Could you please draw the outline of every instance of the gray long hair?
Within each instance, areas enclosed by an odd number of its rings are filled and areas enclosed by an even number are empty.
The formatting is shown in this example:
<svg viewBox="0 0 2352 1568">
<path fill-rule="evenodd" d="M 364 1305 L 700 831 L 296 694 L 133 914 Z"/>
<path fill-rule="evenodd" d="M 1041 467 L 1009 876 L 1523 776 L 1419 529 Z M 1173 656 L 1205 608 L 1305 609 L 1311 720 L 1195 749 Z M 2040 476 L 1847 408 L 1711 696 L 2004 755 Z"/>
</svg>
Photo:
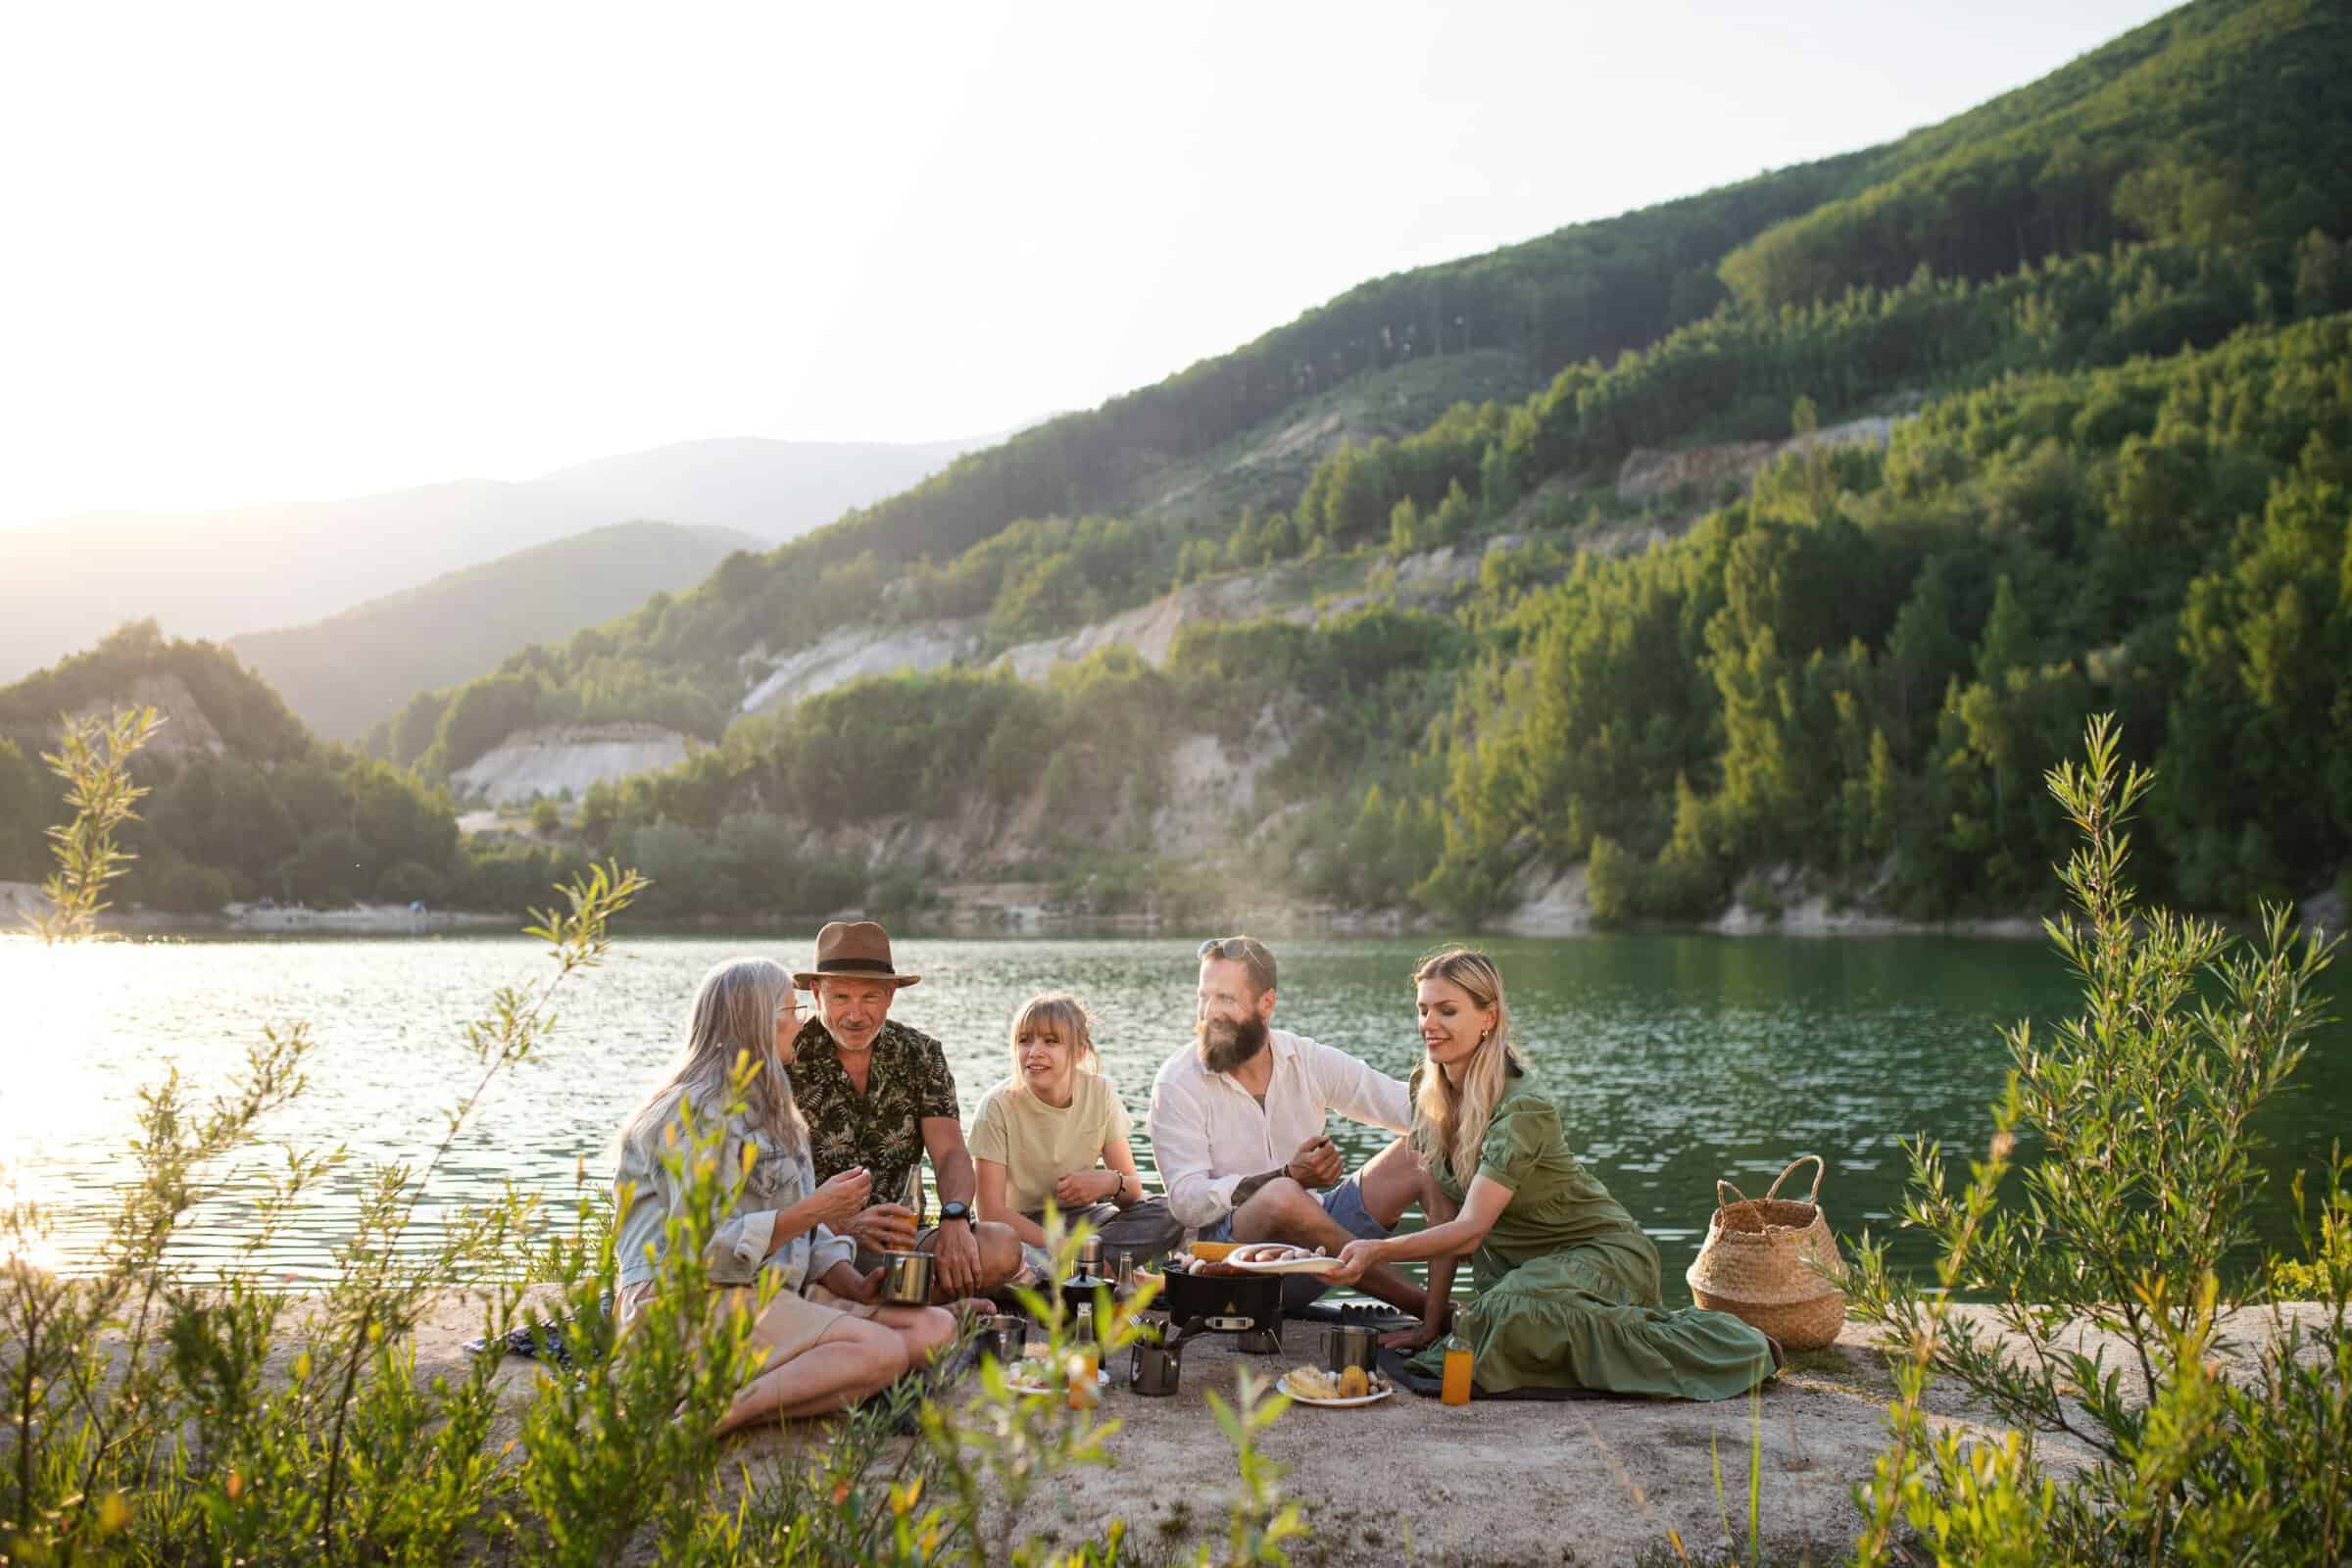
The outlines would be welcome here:
<svg viewBox="0 0 2352 1568">
<path fill-rule="evenodd" d="M 621 1143 L 649 1165 L 659 1162 L 663 1138 L 685 1105 L 704 1121 L 720 1115 L 737 1060 L 747 1054 L 757 1069 L 746 1091 L 747 1119 L 754 1129 L 768 1134 L 782 1152 L 797 1155 L 808 1148 L 808 1132 L 775 1047 L 777 1023 L 794 997 L 792 975 L 784 966 L 764 956 L 725 960 L 709 969 L 698 986 L 683 1049 L 674 1067 L 625 1123 Z"/>
</svg>

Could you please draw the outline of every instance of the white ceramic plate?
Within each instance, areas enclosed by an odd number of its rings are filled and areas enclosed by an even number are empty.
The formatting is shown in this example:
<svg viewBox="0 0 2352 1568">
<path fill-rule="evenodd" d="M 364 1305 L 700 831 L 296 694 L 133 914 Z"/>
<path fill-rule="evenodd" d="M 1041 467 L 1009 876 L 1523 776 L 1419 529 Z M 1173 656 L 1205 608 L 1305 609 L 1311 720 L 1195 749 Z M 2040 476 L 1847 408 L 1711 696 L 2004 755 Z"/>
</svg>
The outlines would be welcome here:
<svg viewBox="0 0 2352 1568">
<path fill-rule="evenodd" d="M 1338 1259 L 1332 1256 L 1308 1255 L 1264 1261 L 1239 1261 L 1228 1259 L 1235 1268 L 1251 1273 L 1287 1274 L 1292 1273 L 1328 1273 L 1338 1268 Z"/>
<path fill-rule="evenodd" d="M 1024 1395 L 1051 1395 L 1063 1392 L 1059 1386 L 1030 1383 L 1008 1374 L 1006 1384 L 1011 1391 Z M 1099 1369 L 1097 1373 L 1097 1386 L 1099 1390 L 1108 1388 L 1110 1379 L 1107 1370 Z"/>
<path fill-rule="evenodd" d="M 1278 1391 L 1284 1394 L 1295 1403 L 1328 1407 L 1347 1407 L 1363 1405 L 1389 1398 L 1396 1392 L 1394 1386 L 1378 1390 L 1367 1395 L 1353 1397 L 1312 1398 L 1292 1392 L 1287 1388 L 1278 1385 Z"/>
</svg>

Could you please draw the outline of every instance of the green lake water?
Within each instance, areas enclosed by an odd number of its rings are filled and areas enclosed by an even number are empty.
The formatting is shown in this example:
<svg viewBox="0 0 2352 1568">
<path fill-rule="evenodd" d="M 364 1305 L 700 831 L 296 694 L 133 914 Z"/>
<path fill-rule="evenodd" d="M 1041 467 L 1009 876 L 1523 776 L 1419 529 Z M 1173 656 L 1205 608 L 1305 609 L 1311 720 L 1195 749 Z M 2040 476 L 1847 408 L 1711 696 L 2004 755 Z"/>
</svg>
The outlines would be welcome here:
<svg viewBox="0 0 2352 1568">
<path fill-rule="evenodd" d="M 1821 1200 L 1838 1232 L 1887 1228 L 1906 1170 L 1898 1140 L 1923 1131 L 1955 1151 L 1982 1149 L 2007 1058 L 1996 1030 L 2016 1018 L 2063 1016 L 2073 996 L 2061 964 L 2038 943 L 1932 937 L 1800 938 L 1637 934 L 1491 942 L 1505 974 L 1519 1037 L 1581 1154 L 1658 1242 L 1673 1298 L 1705 1231 L 1718 1177 L 1758 1195 L 1793 1154 L 1817 1151 L 1830 1164 Z M 348 1149 L 356 1163 L 269 1249 L 265 1265 L 292 1286 L 320 1274 L 352 1212 L 358 1161 L 421 1158 L 440 1140 L 444 1111 L 474 1080 L 462 1027 L 498 988 L 549 973 L 537 946 L 512 937 L 115 942 L 55 950 L 0 940 L 0 985 L 13 1037 L 0 1042 L 0 1177 L 56 1214 L 51 1262 L 83 1264 L 126 1168 L 139 1089 L 174 1064 L 199 1089 L 220 1086 L 267 1025 L 308 1019 L 318 1041 L 308 1093 L 268 1127 L 276 1142 Z M 509 1184 L 566 1200 L 581 1170 L 602 1181 L 614 1129 L 672 1053 L 694 984 L 710 962 L 749 951 L 805 962 L 805 940 L 624 935 L 608 968 L 586 974 L 561 1003 L 562 1032 L 501 1085 L 451 1154 L 421 1215 L 424 1227 Z M 1005 1027 L 1017 1003 L 1042 989 L 1070 988 L 1095 1009 L 1104 1065 L 1140 1126 L 1156 1065 L 1190 1042 L 1195 943 L 1165 938 L 994 940 L 906 938 L 898 959 L 926 978 L 900 998 L 893 1014 L 945 1041 L 966 1111 L 1006 1072 Z M 1418 1057 L 1407 975 L 1428 944 L 1418 939 L 1301 939 L 1275 943 L 1283 977 L 1276 1022 L 1404 1075 Z M 2287 1098 L 2265 1116 L 2275 1169 L 2317 1162 L 2352 1117 L 2352 1031 L 2324 1036 Z M 250 1232 L 258 1170 L 249 1162 L 202 1212 L 186 1254 L 197 1265 L 228 1255 Z M 2293 1234 L 2280 1184 L 2265 1206 L 2265 1240 L 2285 1247 Z M 1387 1136 L 1333 1118 L 1352 1165 Z"/>
</svg>

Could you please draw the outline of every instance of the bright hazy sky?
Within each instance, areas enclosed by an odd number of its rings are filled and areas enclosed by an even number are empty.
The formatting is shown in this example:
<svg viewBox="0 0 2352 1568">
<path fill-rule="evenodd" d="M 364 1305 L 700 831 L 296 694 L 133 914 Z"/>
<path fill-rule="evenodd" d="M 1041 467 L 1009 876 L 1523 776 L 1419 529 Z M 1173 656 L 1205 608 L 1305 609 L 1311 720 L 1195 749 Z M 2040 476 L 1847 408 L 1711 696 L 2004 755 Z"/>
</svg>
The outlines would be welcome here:
<svg viewBox="0 0 2352 1568">
<path fill-rule="evenodd" d="M 915 5 L 209 4 L 15 6 L 0 21 L 0 194 L 12 238 L 0 250 L 0 525 L 104 506 L 182 509 L 343 495 L 460 477 L 525 478 L 567 463 L 700 436 L 919 440 L 988 431 L 1100 400 L 1237 345 L 1356 282 L 1891 137 L 2026 82 L 2166 8 L 2145 0 L 1638 0 L 1634 3 Z"/>
</svg>

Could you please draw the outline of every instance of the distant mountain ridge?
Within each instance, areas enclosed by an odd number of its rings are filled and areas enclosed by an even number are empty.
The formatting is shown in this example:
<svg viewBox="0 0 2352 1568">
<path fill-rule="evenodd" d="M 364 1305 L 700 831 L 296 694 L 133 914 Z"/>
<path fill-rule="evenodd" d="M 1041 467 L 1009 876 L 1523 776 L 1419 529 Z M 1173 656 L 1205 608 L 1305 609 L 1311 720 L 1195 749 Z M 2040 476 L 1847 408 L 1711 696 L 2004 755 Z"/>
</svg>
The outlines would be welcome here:
<svg viewBox="0 0 2352 1568">
<path fill-rule="evenodd" d="M 540 642 L 561 642 L 577 630 L 633 608 L 651 594 L 691 586 L 734 551 L 760 549 L 763 541 L 732 528 L 639 521 L 611 524 L 453 572 L 305 625 L 242 634 L 227 646 L 270 684 L 305 722 L 326 739 L 353 740 L 400 707 L 414 691 L 480 675 L 515 650 Z"/>
<path fill-rule="evenodd" d="M 1970 289 L 2069 258 L 2092 262 L 2142 246 L 2262 249 L 2270 299 L 2293 296 L 2282 248 L 2336 228 L 2352 206 L 2352 122 L 2334 85 L 2352 42 L 2344 8 L 2315 0 L 2196 0 L 1980 107 L 1882 144 L 1361 284 L 1243 345 L 1087 410 L 1051 418 L 796 540 L 594 641 L 594 658 L 641 662 L 649 690 L 681 679 L 729 704 L 740 698 L 746 656 L 785 656 L 868 613 L 882 580 L 916 578 L 935 613 L 1004 611 L 1007 629 L 1140 604 L 1183 575 L 1185 534 L 1248 544 L 1265 527 L 1306 549 L 1304 515 L 1343 518 L 1338 544 L 1383 531 L 1401 499 L 1428 514 L 1456 477 L 1477 509 L 1573 468 L 1614 466 L 1632 444 L 1783 435 L 1799 395 L 1841 416 L 1952 374 L 1969 349 L 1948 324 L 1900 331 L 1835 369 L 1794 357 L 1741 384 L 1740 358 L 1707 345 L 1744 330 L 1761 342 L 1796 328 L 1781 313 L 1832 311 L 1855 291 L 1925 278 Z M 1331 488 L 1266 497 L 1233 464 L 1311 405 L 1469 361 L 1503 371 L 1487 387 L 1462 376 L 1456 394 L 1465 404 L 1513 403 L 1491 422 L 1473 407 L 1368 463 L 1334 466 Z M 2132 353 L 2209 344 L 2246 317 L 2233 306 L 2162 322 L 2129 302 L 2111 318 L 2142 327 Z M 1689 352 L 1633 393 L 1634 374 L 1598 384 L 1623 357 Z M 1041 542 L 1051 518 L 1132 523 L 1051 547 Z M 539 665 L 555 685 L 582 679 L 557 650 Z M 1369 476 L 1383 464 L 1413 470 L 1402 488 Z M 1581 439 L 1557 444 L 1535 433 L 1572 425 Z M 1521 401 L 1528 380 L 1552 383 L 1538 400 Z"/>
<path fill-rule="evenodd" d="M 154 617 L 172 635 L 219 638 L 306 622 L 445 573 L 606 524 L 641 519 L 736 529 L 767 544 L 792 538 L 863 504 L 905 489 L 995 436 L 923 443 L 802 442 L 750 438 L 690 441 L 570 466 L 527 481 L 464 480 L 336 500 L 275 503 L 186 514 L 92 512 L 0 532 L 0 681 L 16 677 L 134 619 Z"/>
<path fill-rule="evenodd" d="M 1997 100 L 1890 143 L 1362 285 L 1228 354 L 971 455 L 917 486 L 458 688 L 417 694 L 368 748 L 436 779 L 553 724 L 640 720 L 711 743 L 666 772 L 600 779 L 579 798 L 576 843 L 649 868 L 676 912 L 751 906 L 814 833 L 825 855 L 926 866 L 922 880 L 1046 876 L 1090 909 L 1171 906 L 1215 919 L 1234 884 L 1285 890 L 1350 910 L 1412 908 L 1477 922 L 1574 883 L 1590 919 L 1706 919 L 1822 898 L 1928 917 L 2032 907 L 2068 846 L 2037 786 L 2097 710 L 2118 712 L 2160 776 L 2149 884 L 2199 908 L 2243 910 L 2352 871 L 2344 533 L 2352 271 L 2352 12 L 2329 0 L 2195 0 Z M 1171 629 L 1164 663 L 1130 640 L 1026 684 L 986 670 L 1282 564 L 1297 583 L 1281 618 L 1232 612 Z M 1187 729 L 1266 764 L 1265 789 L 1224 825 L 1235 854 L 1212 866 L 1154 827 Z M 1444 554 L 1458 599 L 1399 609 L 1408 576 Z M 1887 444 L 1811 439 L 1838 427 L 1892 433 Z"/>
</svg>

